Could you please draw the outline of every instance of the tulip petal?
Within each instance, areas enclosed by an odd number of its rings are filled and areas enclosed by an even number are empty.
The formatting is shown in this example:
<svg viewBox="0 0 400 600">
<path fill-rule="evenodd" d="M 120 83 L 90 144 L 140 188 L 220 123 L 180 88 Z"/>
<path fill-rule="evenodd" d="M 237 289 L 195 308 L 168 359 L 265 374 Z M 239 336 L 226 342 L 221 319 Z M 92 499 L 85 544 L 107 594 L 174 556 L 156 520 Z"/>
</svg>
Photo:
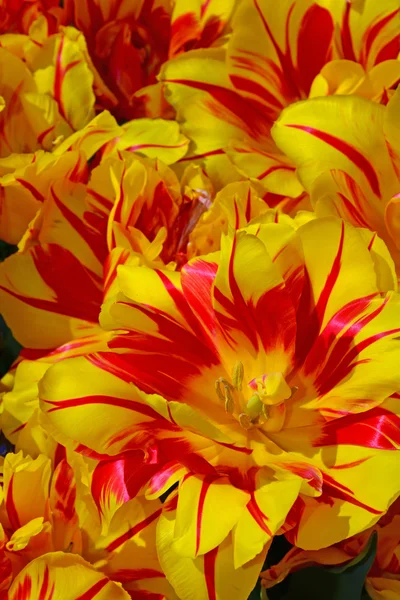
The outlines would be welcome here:
<svg viewBox="0 0 400 600">
<path fill-rule="evenodd" d="M 385 107 L 356 96 L 332 96 L 325 98 L 319 98 L 297 103 L 285 109 L 272 129 L 272 136 L 279 147 L 296 165 L 300 179 L 307 190 L 321 173 L 330 169 L 339 169 L 347 173 L 362 187 L 369 186 L 376 196 L 381 197 L 382 190 L 391 197 L 397 191 L 397 181 L 383 135 L 383 126 L 385 115 Z"/>
<path fill-rule="evenodd" d="M 224 540 L 237 522 L 249 499 L 248 493 L 233 487 L 227 478 L 216 478 L 212 476 L 199 477 L 188 474 L 183 480 L 179 489 L 176 522 L 174 532 L 174 550 L 181 556 L 195 558 L 212 550 Z"/>
<path fill-rule="evenodd" d="M 246 600 L 255 585 L 265 557 L 266 549 L 245 566 L 234 570 L 233 561 L 233 553 L 231 536 L 227 537 L 219 546 L 207 553 L 194 559 L 181 556 L 175 551 L 173 541 L 174 537 L 175 517 L 174 511 L 167 507 L 160 517 L 157 533 L 157 541 L 160 563 L 168 579 L 181 600 L 229 600 L 233 598 L 240 600 Z"/>
<path fill-rule="evenodd" d="M 151 158 L 157 158 L 168 165 L 174 163 L 183 157 L 187 151 L 189 140 L 180 132 L 180 128 L 178 123 L 174 121 L 169 121 L 162 119 L 137 119 L 123 125 L 124 132 L 119 138 L 115 145 L 110 144 L 110 148 L 117 150 L 127 150 Z"/>
<path fill-rule="evenodd" d="M 230 78 L 234 86 L 247 98 L 256 99 L 263 104 L 267 113 L 272 118 L 276 117 L 284 106 L 303 97 L 307 97 L 312 81 L 329 58 L 331 41 L 334 27 L 332 18 L 328 11 L 315 2 L 304 0 L 297 2 L 286 0 L 276 6 L 261 0 L 247 0 L 242 2 L 235 16 L 233 24 L 233 32 L 228 49 L 228 63 Z M 313 49 L 311 52 L 309 42 L 313 38 Z"/>
<path fill-rule="evenodd" d="M 320 457 L 324 479 L 322 496 L 311 499 L 304 497 L 304 505 L 301 511 L 301 520 L 290 533 L 290 538 L 298 547 L 308 550 L 316 550 L 330 545 L 347 538 L 374 525 L 399 494 L 395 479 L 397 459 L 393 451 L 371 450 L 366 454 L 365 449 L 347 445 L 328 446 L 324 450 L 324 458 Z M 337 515 L 337 519 L 331 519 L 327 516 L 333 513 Z"/>
<path fill-rule="evenodd" d="M 129 600 L 130 596 L 117 584 L 112 582 L 104 575 L 95 570 L 93 566 L 77 555 L 58 552 L 54 552 L 42 556 L 29 563 L 14 580 L 9 591 L 9 600 L 25 600 L 36 597 L 42 597 L 50 600 L 62 597 L 66 600 L 78 600 L 78 598 L 84 598 L 88 600 Z"/>
<path fill-rule="evenodd" d="M 229 20 L 232 14 L 235 4 L 235 0 L 212 0 L 206 3 L 202 3 L 198 0 L 176 0 L 171 20 L 171 33 L 169 51 L 170 59 L 183 52 L 194 49 L 204 47 L 208 47 L 218 43 L 220 37 L 228 27 Z"/>
<path fill-rule="evenodd" d="M 86 126 L 94 116 L 94 107 L 95 97 L 93 91 L 93 76 L 76 39 L 66 30 L 63 34 L 49 37 L 40 49 L 32 66 L 34 73 L 35 80 L 38 86 L 38 91 L 43 94 L 48 94 L 54 98 L 57 103 L 61 117 L 66 121 L 72 131 L 79 130 Z"/>
</svg>

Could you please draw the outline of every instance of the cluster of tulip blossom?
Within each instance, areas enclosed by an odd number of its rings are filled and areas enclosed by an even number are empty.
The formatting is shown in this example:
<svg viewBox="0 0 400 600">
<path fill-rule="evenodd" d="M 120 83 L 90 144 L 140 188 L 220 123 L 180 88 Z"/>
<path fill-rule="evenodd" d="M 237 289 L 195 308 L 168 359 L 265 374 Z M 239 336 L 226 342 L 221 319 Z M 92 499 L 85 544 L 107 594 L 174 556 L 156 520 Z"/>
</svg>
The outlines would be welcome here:
<svg viewBox="0 0 400 600">
<path fill-rule="evenodd" d="M 0 3 L 0 239 L 18 249 L 0 264 L 0 312 L 22 350 L 0 383 L 0 426 L 10 451 L 0 458 L 0 600 L 246 600 L 259 581 L 267 590 L 303 566 L 345 564 L 363 551 L 373 531 L 377 532 L 378 551 L 364 586 L 372 600 L 400 598 L 400 395 L 400 87 L 400 6 L 396 0 L 7 0 Z M 285 536 L 293 547 L 272 567 L 265 561 L 275 536 Z"/>
</svg>

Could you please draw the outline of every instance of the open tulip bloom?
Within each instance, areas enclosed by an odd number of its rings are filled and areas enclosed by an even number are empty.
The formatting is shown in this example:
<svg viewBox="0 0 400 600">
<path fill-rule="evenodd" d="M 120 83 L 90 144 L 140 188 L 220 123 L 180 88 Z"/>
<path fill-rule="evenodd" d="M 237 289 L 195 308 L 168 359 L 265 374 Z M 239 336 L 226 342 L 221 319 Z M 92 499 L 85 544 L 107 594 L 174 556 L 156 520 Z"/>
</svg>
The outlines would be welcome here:
<svg viewBox="0 0 400 600">
<path fill-rule="evenodd" d="M 400 292 L 400 8 L 396 0 L 6 0 L 0 7 L 0 309 L 3 320 L 0 362 L 0 600 L 292 600 L 299 597 L 333 600 L 395 600 L 400 597 Z"/>
</svg>

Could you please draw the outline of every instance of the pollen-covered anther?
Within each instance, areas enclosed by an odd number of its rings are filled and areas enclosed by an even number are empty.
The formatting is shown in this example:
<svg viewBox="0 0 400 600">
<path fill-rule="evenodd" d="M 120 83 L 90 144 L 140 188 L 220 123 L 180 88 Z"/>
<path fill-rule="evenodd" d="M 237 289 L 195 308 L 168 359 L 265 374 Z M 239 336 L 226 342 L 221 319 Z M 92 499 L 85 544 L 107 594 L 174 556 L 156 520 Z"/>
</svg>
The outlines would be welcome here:
<svg viewBox="0 0 400 600">
<path fill-rule="evenodd" d="M 223 402 L 225 402 L 225 398 L 224 394 L 222 390 L 222 387 L 220 379 L 217 379 L 215 382 L 215 388 L 218 398 Z"/>
<path fill-rule="evenodd" d="M 223 402 L 225 403 L 226 399 L 227 389 L 228 389 L 230 393 L 234 389 L 231 384 L 226 378 L 220 377 L 215 382 L 215 389 L 219 399 Z"/>
<path fill-rule="evenodd" d="M 234 366 L 232 372 L 232 381 L 233 385 L 237 390 L 241 391 L 242 389 L 242 384 L 244 376 L 244 367 L 242 362 L 238 361 Z"/>
<path fill-rule="evenodd" d="M 231 392 L 230 387 L 226 385 L 224 385 L 224 389 L 225 395 L 224 394 L 225 404 L 225 411 L 228 413 L 233 414 L 235 406 L 233 398 Z"/>
</svg>

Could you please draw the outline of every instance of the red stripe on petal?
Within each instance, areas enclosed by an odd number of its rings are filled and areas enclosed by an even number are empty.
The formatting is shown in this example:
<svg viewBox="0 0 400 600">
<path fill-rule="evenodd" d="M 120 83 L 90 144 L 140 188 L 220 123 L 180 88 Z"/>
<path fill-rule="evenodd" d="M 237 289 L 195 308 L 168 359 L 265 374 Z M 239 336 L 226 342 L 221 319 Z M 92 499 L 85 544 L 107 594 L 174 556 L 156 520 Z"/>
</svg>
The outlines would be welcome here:
<svg viewBox="0 0 400 600">
<path fill-rule="evenodd" d="M 25 423 L 23 423 L 16 428 L 12 431 L 12 434 L 16 434 L 17 433 L 26 427 L 27 423 L 26 421 Z"/>
<path fill-rule="evenodd" d="M 341 232 L 338 249 L 333 263 L 325 284 L 321 292 L 316 305 L 315 310 L 317 314 L 319 323 L 322 323 L 328 302 L 334 287 L 336 284 L 340 273 L 341 263 L 344 241 L 344 223 L 342 220 L 341 227 Z"/>
<path fill-rule="evenodd" d="M 196 160 L 202 158 L 207 158 L 213 156 L 226 154 L 225 153 L 223 149 L 215 149 L 217 150 L 210 151 L 202 154 L 196 155 L 187 156 L 180 159 L 178 162 L 184 162 Z"/>
<path fill-rule="evenodd" d="M 378 314 L 382 311 L 382 306 L 375 311 L 362 317 L 360 316 L 367 309 L 375 295 L 371 295 L 351 302 L 346 305 L 335 314 L 315 341 L 313 346 L 309 352 L 303 368 L 305 373 L 308 374 L 319 369 L 322 363 L 322 357 L 326 357 L 332 348 L 332 351 L 325 366 L 318 376 L 320 383 L 326 378 L 331 376 L 333 372 L 340 363 L 353 342 L 353 337 Z M 346 333 L 339 338 L 340 334 L 347 329 Z"/>
<path fill-rule="evenodd" d="M 247 509 L 254 519 L 260 528 L 266 533 L 271 536 L 272 532 L 271 531 L 265 522 L 269 520 L 267 516 L 262 512 L 257 503 L 253 494 L 251 499 L 247 505 Z"/>
<path fill-rule="evenodd" d="M 351 221 L 352 220 L 354 224 L 367 229 L 369 228 L 368 224 L 362 215 L 347 197 L 343 193 L 338 192 L 338 197 L 340 197 L 343 204 L 347 210 L 351 218 L 347 220 Z"/>
<path fill-rule="evenodd" d="M 106 586 L 109 581 L 109 580 L 104 578 L 95 584 L 88 590 L 83 594 L 76 598 L 76 600 L 93 600 L 98 593 Z"/>
<path fill-rule="evenodd" d="M 160 415 L 150 407 L 136 401 L 102 395 L 89 396 L 81 397 L 59 401 L 42 400 L 42 401 L 53 406 L 47 412 L 53 412 L 60 410 L 85 406 L 92 404 L 103 404 L 125 409 L 136 412 L 139 414 L 152 418 L 160 418 Z"/>
<path fill-rule="evenodd" d="M 399 38 L 396 36 L 387 44 L 380 50 L 375 60 L 375 64 L 378 64 L 387 60 L 395 60 L 400 50 Z M 388 100 L 384 103 L 387 104 Z M 387 97 L 386 90 L 385 92 Z"/>
<path fill-rule="evenodd" d="M 208 596 L 208 600 L 217 600 L 216 587 L 216 578 L 215 573 L 216 561 L 218 553 L 218 546 L 204 555 L 204 573 L 206 585 Z"/>
<path fill-rule="evenodd" d="M 32 600 L 31 591 L 32 593 L 32 580 L 30 575 L 25 575 L 23 581 L 18 583 L 18 587 L 12 597 L 7 595 L 3 600 Z"/>
<path fill-rule="evenodd" d="M 15 530 L 19 529 L 21 526 L 13 495 L 14 474 L 12 474 L 9 483 L 6 500 L 5 504 L 9 520 L 12 527 Z"/>
<path fill-rule="evenodd" d="M 237 283 L 234 272 L 234 265 L 237 248 L 237 238 L 235 237 L 233 241 L 232 249 L 229 264 L 228 276 L 229 284 L 233 299 L 233 303 L 231 307 L 231 312 L 236 318 L 238 326 L 240 324 L 243 331 L 250 341 L 255 349 L 258 350 L 257 325 L 244 299 L 241 291 Z M 215 287 L 214 293 L 218 290 Z"/>
<path fill-rule="evenodd" d="M 376 407 L 362 414 L 353 414 L 332 420 L 322 426 L 321 436 L 313 441 L 313 446 L 316 447 L 343 445 L 344 444 L 386 450 L 398 450 L 400 446 L 400 417 L 389 411 L 380 407 Z"/>
<path fill-rule="evenodd" d="M 339 242 L 339 246 L 325 285 L 321 292 L 315 308 L 313 308 L 313 292 L 309 274 L 305 273 L 303 289 L 297 312 L 297 325 L 296 352 L 297 362 L 300 364 L 305 360 L 318 336 L 319 330 L 324 317 L 329 298 L 336 283 L 340 272 L 341 262 L 344 240 L 344 222 L 342 221 L 341 235 Z M 320 357 L 315 355 L 314 362 L 307 358 L 307 371 L 319 364 L 320 364 Z"/>
<path fill-rule="evenodd" d="M 92 312 L 86 315 L 84 310 L 82 310 L 82 306 L 78 307 L 70 306 L 69 310 L 65 311 L 63 306 L 59 306 L 56 302 L 28 297 L 14 292 L 0 285 L 0 289 L 17 299 L 32 307 L 48 312 L 71 317 L 74 318 L 87 320 L 92 322 L 97 321 L 98 312 L 95 319 Z M 100 311 L 100 304 L 99 309 Z"/>
<path fill-rule="evenodd" d="M 148 486 L 147 491 L 153 494 L 160 492 L 166 487 L 170 478 L 180 469 L 181 469 L 181 465 L 177 462 L 166 465 L 163 469 L 158 471 L 150 480 Z"/>
<path fill-rule="evenodd" d="M 362 62 L 365 64 L 368 59 L 369 54 L 373 44 L 379 34 L 386 25 L 396 17 L 399 15 L 400 9 L 396 9 L 384 17 L 367 29 L 364 35 L 364 42 Z M 400 43 L 397 35 L 394 41 L 395 41 L 397 45 L 397 53 L 393 56 L 389 57 L 395 59 L 398 53 L 400 48 Z M 376 61 L 375 64 L 377 64 L 382 61 Z M 388 58 L 384 59 L 388 61 Z"/>
<path fill-rule="evenodd" d="M 303 90 L 308 96 L 313 80 L 322 68 L 329 60 L 331 42 L 334 30 L 334 25 L 332 17 L 328 10 L 314 3 L 305 14 L 301 24 L 297 42 L 297 61 L 301 84 Z"/>
<path fill-rule="evenodd" d="M 62 460 L 57 467 L 53 476 L 51 498 L 53 506 L 58 512 L 62 514 L 66 522 L 72 521 L 76 515 L 75 507 L 76 495 L 76 489 L 74 473 L 72 469 L 66 460 Z"/>
<path fill-rule="evenodd" d="M 326 394 L 348 375 L 356 366 L 362 362 L 367 362 L 371 359 L 367 358 L 358 362 L 354 362 L 361 352 L 374 343 L 384 338 L 400 332 L 400 328 L 389 330 L 373 335 L 352 347 L 353 338 L 355 334 L 351 329 L 361 325 L 365 325 L 368 317 L 374 317 L 382 311 L 384 304 L 373 313 L 355 323 L 338 342 L 335 348 L 335 355 L 333 351 L 322 373 L 318 377 L 316 384 L 320 395 Z M 343 350 L 345 345 L 349 348 L 340 360 L 340 350 Z M 339 361 L 335 363 L 335 358 Z"/>
<path fill-rule="evenodd" d="M 54 457 L 54 469 L 56 469 L 60 462 L 64 460 L 66 461 L 67 460 L 66 449 L 64 446 L 59 443 L 58 443 L 55 450 Z"/>
<path fill-rule="evenodd" d="M 369 506 L 357 500 L 354 496 L 354 492 L 349 488 L 338 482 L 325 473 L 323 475 L 324 481 L 323 487 L 324 491 L 321 497 L 315 499 L 318 500 L 324 501 L 324 496 L 341 500 L 350 503 L 363 509 L 372 514 L 378 515 L 382 514 L 382 511 Z"/>
<path fill-rule="evenodd" d="M 54 97 L 58 103 L 61 115 L 65 118 L 65 112 L 62 100 L 62 86 L 63 74 L 62 59 L 62 55 L 65 39 L 62 35 L 60 42 L 56 58 L 55 72 L 54 85 Z"/>
<path fill-rule="evenodd" d="M 130 151 L 135 152 L 141 149 L 146 148 L 180 148 L 185 146 L 189 143 L 186 141 L 183 142 L 175 145 L 169 145 L 163 144 L 165 145 L 157 144 L 139 144 L 126 148 L 127 151 Z"/>
<path fill-rule="evenodd" d="M 156 270 L 156 274 L 158 275 L 171 298 L 174 302 L 176 307 L 184 319 L 185 321 L 200 340 L 206 339 L 206 342 L 209 342 L 209 339 L 201 324 L 197 319 L 193 313 L 182 292 L 176 288 L 167 276 L 162 271 Z"/>
<path fill-rule="evenodd" d="M 270 167 L 260 174 L 257 177 L 258 181 L 263 179 L 269 175 L 277 171 L 282 170 L 291 171 L 295 171 L 295 168 L 293 167 L 279 165 L 275 165 L 277 166 Z M 282 195 L 278 197 L 282 198 Z"/>
<path fill-rule="evenodd" d="M 347 1 L 346 3 L 345 10 L 343 17 L 342 25 L 341 30 L 341 38 L 343 54 L 343 58 L 354 61 L 354 62 L 358 62 L 357 58 L 354 51 L 353 46 L 352 37 L 350 27 L 350 20 L 351 2 Z"/>
<path fill-rule="evenodd" d="M 107 552 L 112 552 L 137 534 L 148 526 L 154 521 L 158 518 L 162 511 L 162 509 L 159 509 L 142 521 L 138 523 L 118 538 L 109 544 L 106 548 Z"/>
<path fill-rule="evenodd" d="M 37 139 L 39 144 L 43 144 L 44 138 L 55 129 L 55 126 L 53 124 L 52 126 L 48 128 L 38 135 Z"/>
<path fill-rule="evenodd" d="M 231 81 L 235 88 L 257 96 L 261 101 L 266 103 L 267 105 L 275 107 L 277 109 L 282 109 L 282 103 L 272 94 L 261 85 L 251 80 L 251 79 L 236 75 L 230 75 Z M 271 119 L 275 113 L 271 112 Z"/>
<path fill-rule="evenodd" d="M 43 579 L 41 587 L 39 591 L 39 595 L 38 600 L 51 600 L 53 597 L 54 593 L 55 583 L 53 583 L 53 587 L 49 590 L 50 576 L 48 565 L 46 565 L 45 568 Z"/>
<path fill-rule="evenodd" d="M 211 98 L 217 102 L 218 106 L 208 103 L 207 107 L 211 112 L 220 118 L 224 118 L 225 114 L 225 121 L 230 122 L 229 113 L 235 116 L 239 121 L 236 125 L 246 131 L 257 139 L 262 139 L 271 125 L 270 120 L 265 117 L 265 105 L 253 100 L 251 101 L 243 99 L 239 94 L 234 91 L 215 85 L 192 80 L 166 80 L 166 83 L 174 83 L 184 85 L 210 93 Z M 250 111 L 249 104 L 251 105 Z"/>
<path fill-rule="evenodd" d="M 212 303 L 212 289 L 218 267 L 217 263 L 212 263 L 202 260 L 196 260 L 192 263 L 188 263 L 182 270 L 181 281 L 184 295 L 191 307 L 200 319 L 208 332 L 213 336 L 215 332 L 215 315 Z"/>
<path fill-rule="evenodd" d="M 197 514 L 196 531 L 196 548 L 195 553 L 197 557 L 199 551 L 200 543 L 201 532 L 203 513 L 206 496 L 209 488 L 214 478 L 206 478 L 203 482 L 200 493 L 198 504 Z"/>
<path fill-rule="evenodd" d="M 143 568 L 141 569 L 121 569 L 113 572 L 112 576 L 112 580 L 121 583 L 132 583 L 130 582 L 146 579 L 150 579 L 161 578 L 165 579 L 165 576 L 163 572 L 148 568 Z M 164 596 L 160 596 L 160 600 L 164 598 Z"/>
<path fill-rule="evenodd" d="M 106 209 L 111 211 L 113 204 L 110 200 L 96 191 L 92 189 L 88 188 L 87 190 L 87 194 L 91 196 L 98 202 L 100 203 L 100 205 Z"/>
<path fill-rule="evenodd" d="M 308 133 L 328 144 L 344 155 L 358 168 L 363 172 L 373 191 L 379 198 L 381 194 L 379 181 L 376 173 L 372 165 L 359 150 L 345 141 L 331 134 L 305 125 L 287 124 L 286 127 L 297 129 L 306 133 Z"/>
<path fill-rule="evenodd" d="M 51 188 L 52 197 L 56 205 L 64 217 L 72 227 L 86 243 L 98 260 L 101 265 L 105 262 L 108 252 L 106 244 L 106 231 L 107 223 L 105 219 L 104 221 L 104 227 L 98 231 L 88 227 L 86 223 L 65 205 L 56 194 L 53 188 Z M 103 222 L 103 221 L 100 221 L 100 226 Z"/>
<path fill-rule="evenodd" d="M 323 491 L 322 490 L 323 480 L 321 472 L 319 469 L 310 465 L 304 464 L 289 463 L 282 465 L 282 467 L 305 480 L 311 487 L 319 492 Z"/>
<path fill-rule="evenodd" d="M 30 192 L 35 199 L 40 202 L 43 202 L 45 198 L 43 194 L 33 186 L 30 182 L 26 181 L 21 178 L 16 178 L 16 181 L 26 189 Z"/>
<path fill-rule="evenodd" d="M 340 470 L 344 469 L 353 468 L 360 465 L 367 461 L 371 457 L 365 457 L 358 460 L 352 462 L 339 465 L 335 465 L 331 467 L 330 466 L 331 470 Z"/>
</svg>

